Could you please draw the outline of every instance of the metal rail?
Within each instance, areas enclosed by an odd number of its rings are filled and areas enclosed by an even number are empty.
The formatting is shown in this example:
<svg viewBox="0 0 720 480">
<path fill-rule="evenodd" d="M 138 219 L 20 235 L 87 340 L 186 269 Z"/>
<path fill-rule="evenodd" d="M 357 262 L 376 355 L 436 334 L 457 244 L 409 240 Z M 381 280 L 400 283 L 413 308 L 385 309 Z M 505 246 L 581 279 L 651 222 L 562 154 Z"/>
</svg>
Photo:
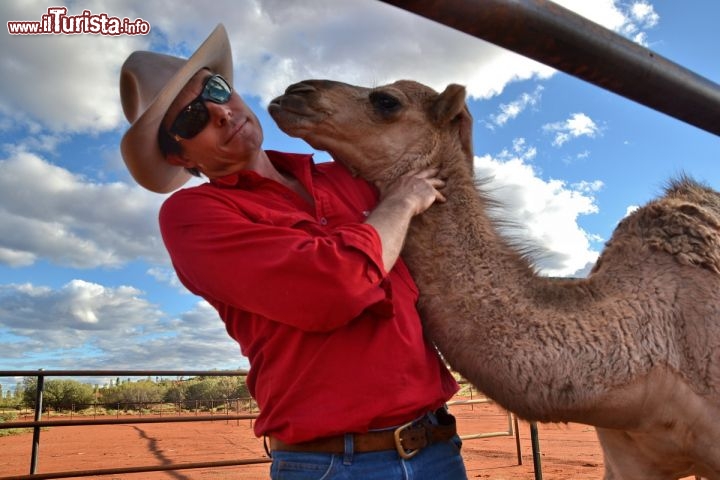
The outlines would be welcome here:
<svg viewBox="0 0 720 480">
<path fill-rule="evenodd" d="M 173 416 L 154 418 L 145 418 L 133 417 L 113 419 L 82 419 L 34 421 L 13 421 L 0 423 L 0 429 L 21 428 L 38 428 L 68 426 L 114 425 L 139 424 L 166 423 L 199 422 L 206 421 L 253 420 L 257 418 L 258 414 L 244 414 L 242 415 L 229 415 Z"/>
<path fill-rule="evenodd" d="M 4 378 L 9 377 L 53 376 L 72 377 L 119 377 L 123 376 L 140 377 L 145 377 L 149 376 L 158 377 L 180 377 L 221 376 L 247 376 L 248 371 L 243 369 L 228 371 L 185 370 L 181 371 L 175 370 L 49 370 L 40 369 L 36 370 L 4 370 L 0 371 L 0 377 Z"/>
<path fill-rule="evenodd" d="M 517 416 L 507 411 L 508 425 L 508 429 L 504 431 L 481 433 L 464 435 L 460 436 L 461 440 L 465 440 L 489 438 L 501 436 L 514 436 L 516 441 L 516 449 L 518 466 L 523 464 L 520 441 L 519 424 Z M 542 474 L 539 469 L 540 465 L 539 460 L 540 455 L 539 444 L 539 439 L 537 436 L 537 422 L 530 422 L 531 430 L 531 441 L 532 455 L 534 463 L 536 480 L 541 480 Z M 447 406 L 475 404 L 495 403 L 489 398 L 484 396 L 478 399 L 462 400 L 454 400 L 447 402 Z M 469 384 L 468 380 L 460 379 L 459 384 Z"/>
<path fill-rule="evenodd" d="M 2 477 L 2 480 L 36 480 L 47 479 L 70 478 L 93 476 L 114 475 L 128 473 L 145 473 L 161 471 L 171 471 L 188 469 L 213 468 L 270 463 L 271 460 L 267 458 L 258 458 L 256 459 L 234 460 L 207 462 L 200 462 L 177 464 L 116 468 L 57 472 Z"/>
<path fill-rule="evenodd" d="M 697 74 L 622 36 L 548 0 L 380 0 L 528 57 L 716 135 L 720 135 L 720 85 Z"/>
<path fill-rule="evenodd" d="M 464 435 L 459 436 L 463 440 L 489 438 L 501 436 L 519 436 L 518 432 L 514 432 L 514 424 L 513 420 L 514 416 L 511 412 L 506 412 L 508 424 L 508 428 L 502 431 L 481 433 Z M 457 405 L 469 405 L 480 404 L 495 403 L 486 397 L 467 400 L 452 400 L 446 403 L 450 407 Z"/>
<path fill-rule="evenodd" d="M 219 376 L 247 376 L 247 370 L 219 371 L 189 370 L 185 371 L 163 370 L 46 370 L 14 370 L 0 371 L 0 378 L 37 376 L 36 397 L 34 421 L 26 422 L 0 422 L 0 429 L 33 427 L 33 441 L 30 462 L 30 474 L 0 478 L 0 480 L 31 480 L 111 475 L 126 473 L 143 473 L 147 472 L 235 466 L 265 463 L 270 463 L 270 459 L 265 457 L 224 461 L 181 463 L 159 466 L 155 465 L 106 469 L 83 470 L 46 473 L 37 473 L 39 454 L 41 428 L 46 427 L 130 424 L 188 422 L 253 419 L 257 418 L 256 414 L 181 416 L 158 418 L 140 418 L 136 417 L 98 420 L 79 419 L 40 420 L 43 407 L 43 397 L 44 379 L 49 376 L 60 377 L 114 377 L 125 376 L 136 377 L 157 376 L 170 377 Z"/>
<path fill-rule="evenodd" d="M 234 414 L 155 417 L 140 417 L 130 416 L 123 418 L 107 419 L 67 419 L 41 420 L 39 415 L 42 411 L 42 390 L 45 377 L 148 377 L 246 376 L 247 370 L 223 371 L 117 370 L 7 370 L 0 372 L 0 378 L 33 376 L 38 378 L 34 421 L 20 421 L 0 422 L 0 429 L 25 428 L 33 428 L 33 445 L 30 462 L 30 473 L 26 475 L 0 476 L 0 480 L 32 480 L 70 478 L 152 472 L 207 468 L 216 468 L 269 463 L 271 459 L 264 457 L 189 463 L 178 463 L 163 465 L 150 465 L 130 467 L 37 473 L 38 464 L 41 428 L 98 425 L 137 424 L 241 420 L 252 420 L 258 417 L 256 413 Z M 515 416 L 508 413 L 508 431 L 463 435 L 465 440 L 502 436 L 515 436 L 516 442 L 518 465 L 522 465 L 522 461 L 518 422 Z M 462 405 L 486 403 L 493 403 L 489 399 L 482 397 L 476 399 L 451 401 L 448 405 Z M 533 458 L 537 453 L 533 449 Z"/>
</svg>

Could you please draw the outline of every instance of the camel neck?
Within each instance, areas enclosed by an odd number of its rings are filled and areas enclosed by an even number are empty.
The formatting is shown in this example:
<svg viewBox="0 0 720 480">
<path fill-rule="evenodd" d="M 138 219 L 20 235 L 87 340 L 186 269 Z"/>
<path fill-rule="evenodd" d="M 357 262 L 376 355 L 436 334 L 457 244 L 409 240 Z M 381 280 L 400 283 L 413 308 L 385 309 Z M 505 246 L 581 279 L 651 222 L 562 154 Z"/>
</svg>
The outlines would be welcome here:
<svg viewBox="0 0 720 480">
<path fill-rule="evenodd" d="M 572 421 L 566 417 L 585 408 L 575 398 L 553 399 L 544 398 L 548 384 L 560 381 L 579 386 L 599 381 L 581 371 L 567 371 L 562 362 L 575 362 L 573 349 L 564 347 L 558 335 L 580 338 L 587 336 L 578 320 L 582 308 L 588 309 L 583 315 L 593 315 L 597 304 L 585 283 L 537 276 L 528 260 L 514 250 L 498 232 L 487 214 L 489 200 L 477 191 L 472 177 L 461 179 L 451 176 L 446 187 L 448 200 L 445 204 L 434 205 L 413 222 L 403 254 L 421 293 L 419 306 L 426 330 L 450 364 L 474 384 L 483 386 L 484 392 L 528 418 L 546 421 Z M 595 341 L 597 348 L 610 350 L 611 346 Z M 524 356 L 514 357 L 516 348 Z M 591 361 L 598 361 L 604 357 L 599 354 Z M 584 391 L 592 393 L 593 387 L 588 386 Z M 533 370 L 518 375 L 525 368 Z"/>
</svg>

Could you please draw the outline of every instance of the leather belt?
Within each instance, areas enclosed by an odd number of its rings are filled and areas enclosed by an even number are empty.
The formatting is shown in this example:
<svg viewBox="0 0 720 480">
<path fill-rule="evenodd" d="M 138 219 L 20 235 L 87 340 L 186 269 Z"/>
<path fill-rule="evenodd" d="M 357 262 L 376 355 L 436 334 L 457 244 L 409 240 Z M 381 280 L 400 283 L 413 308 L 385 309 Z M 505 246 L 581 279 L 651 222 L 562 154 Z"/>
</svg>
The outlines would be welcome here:
<svg viewBox="0 0 720 480">
<path fill-rule="evenodd" d="M 364 453 L 391 450 L 396 450 L 401 458 L 407 459 L 411 458 L 423 448 L 434 443 L 447 441 L 457 434 L 456 425 L 452 416 L 444 414 L 452 419 L 452 423 L 444 425 L 434 425 L 426 418 L 405 424 L 393 430 L 373 431 L 362 434 L 353 434 L 353 453 Z M 345 436 L 339 435 L 293 444 L 288 444 L 274 437 L 269 437 L 270 451 L 341 454 L 345 453 Z"/>
</svg>

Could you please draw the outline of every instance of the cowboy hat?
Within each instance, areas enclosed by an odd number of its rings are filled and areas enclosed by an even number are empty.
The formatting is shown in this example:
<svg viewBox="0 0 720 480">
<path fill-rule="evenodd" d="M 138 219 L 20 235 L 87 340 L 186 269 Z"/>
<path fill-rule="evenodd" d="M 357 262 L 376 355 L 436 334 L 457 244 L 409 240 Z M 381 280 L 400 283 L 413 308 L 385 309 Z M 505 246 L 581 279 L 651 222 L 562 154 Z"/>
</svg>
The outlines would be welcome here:
<svg viewBox="0 0 720 480">
<path fill-rule="evenodd" d="M 167 193 L 181 187 L 191 176 L 183 167 L 168 163 L 159 149 L 158 134 L 161 122 L 172 102 L 191 78 L 201 69 L 206 68 L 223 76 L 231 85 L 233 67 L 230 43 L 224 26 L 220 23 L 194 53 L 187 59 L 146 51 L 134 51 L 122 65 L 120 76 L 120 87 L 121 101 L 124 113 L 131 125 L 121 140 L 121 153 L 129 171 L 138 183 L 149 190 L 159 193 Z"/>
</svg>

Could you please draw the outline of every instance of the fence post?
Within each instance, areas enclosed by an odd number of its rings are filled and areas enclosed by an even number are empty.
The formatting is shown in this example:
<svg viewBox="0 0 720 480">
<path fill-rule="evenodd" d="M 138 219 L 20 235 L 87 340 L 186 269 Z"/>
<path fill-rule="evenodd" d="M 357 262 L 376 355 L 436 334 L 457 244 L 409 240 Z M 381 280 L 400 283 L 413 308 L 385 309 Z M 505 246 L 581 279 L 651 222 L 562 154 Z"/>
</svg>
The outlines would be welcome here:
<svg viewBox="0 0 720 480">
<path fill-rule="evenodd" d="M 516 444 L 516 448 L 518 461 L 518 465 L 522 465 L 523 463 L 521 451 L 520 431 L 519 430 L 518 418 L 515 414 L 511 414 L 513 419 L 513 423 L 515 434 Z"/>
<path fill-rule="evenodd" d="M 542 473 L 539 442 L 539 438 L 537 424 L 536 422 L 531 422 L 530 425 L 531 436 L 531 440 L 533 455 L 533 460 L 535 476 L 535 480 L 542 480 Z"/>
<path fill-rule="evenodd" d="M 43 404 L 44 375 L 38 374 L 37 378 L 35 408 L 34 417 L 35 422 L 39 422 L 41 419 Z M 31 457 L 30 474 L 36 474 L 39 453 L 40 435 L 40 427 L 36 425 L 33 428 L 33 441 Z M 40 369 L 41 372 L 44 369 Z"/>
</svg>

